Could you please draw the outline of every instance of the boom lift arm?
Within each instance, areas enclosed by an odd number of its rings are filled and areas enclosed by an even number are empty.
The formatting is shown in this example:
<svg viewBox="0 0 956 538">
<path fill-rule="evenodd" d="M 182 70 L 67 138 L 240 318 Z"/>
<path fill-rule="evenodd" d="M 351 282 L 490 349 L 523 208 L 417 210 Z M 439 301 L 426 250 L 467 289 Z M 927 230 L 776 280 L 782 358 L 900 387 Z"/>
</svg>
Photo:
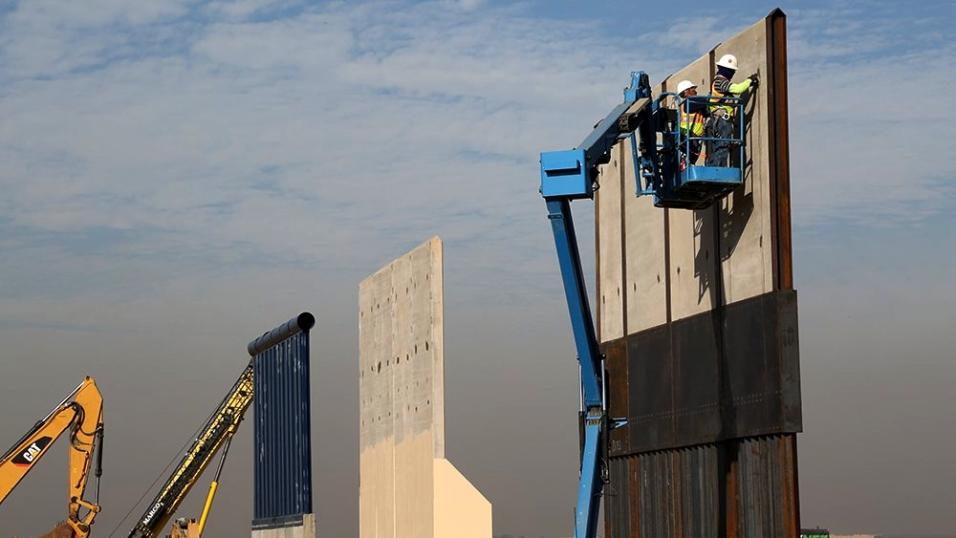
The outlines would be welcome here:
<svg viewBox="0 0 956 538">
<path fill-rule="evenodd" d="M 720 167 L 679 166 L 681 144 L 690 144 L 692 138 L 679 132 L 680 115 L 689 110 L 688 101 L 666 91 L 656 98 L 652 97 L 648 76 L 642 72 L 632 72 L 629 87 L 624 90 L 624 101 L 613 109 L 575 149 L 541 153 L 540 191 L 546 202 L 555 242 L 580 368 L 583 433 L 575 522 L 575 538 L 594 538 L 606 470 L 607 434 L 612 429 L 624 425 L 626 420 L 608 418 L 604 376 L 604 358 L 600 353 L 588 300 L 570 204 L 573 199 L 593 198 L 599 165 L 609 162 L 611 149 L 620 141 L 630 138 L 637 195 L 653 195 L 654 206 L 695 209 L 710 206 L 741 183 L 741 170 L 733 165 Z M 734 108 L 739 121 L 739 133 L 735 138 L 692 137 L 701 141 L 723 141 L 740 147 L 739 163 L 743 163 L 743 103 L 739 98 L 695 97 L 709 104 L 719 104 Z M 665 107 L 666 99 L 676 99 L 677 108 Z"/>
<path fill-rule="evenodd" d="M 236 432 L 252 400 L 254 392 L 254 372 L 252 360 L 207 423 L 166 482 L 129 534 L 129 538 L 156 538 L 160 536 L 163 528 L 171 518 L 193 486 L 213 459 L 218 450 L 225 445 L 219 469 L 216 478 L 211 485 L 199 526 L 200 536 L 208 514 L 216 489 L 228 446 Z"/>
<path fill-rule="evenodd" d="M 85 538 L 89 535 L 91 526 L 100 509 L 98 502 L 87 501 L 84 497 L 95 451 L 97 455 L 95 474 L 98 480 L 102 473 L 103 413 L 102 397 L 93 378 L 87 377 L 77 387 L 0 458 L 0 504 L 34 467 L 47 452 L 52 445 L 66 430 L 70 430 L 69 467 L 70 471 L 68 517 L 66 523 L 72 530 L 75 538 Z M 79 514 L 82 509 L 87 510 L 84 515 Z M 101 450 L 96 451 L 97 443 Z"/>
<path fill-rule="evenodd" d="M 609 427 L 603 381 L 603 359 L 599 350 L 586 290 L 570 204 L 571 200 L 592 197 L 598 165 L 608 162 L 611 149 L 623 134 L 633 130 L 634 121 L 645 112 L 650 99 L 649 84 L 645 73 L 633 73 L 630 87 L 625 92 L 625 101 L 613 109 L 575 150 L 541 153 L 541 193 L 546 201 L 565 290 L 580 370 L 584 442 L 580 462 L 580 477 L 575 515 L 575 538 L 594 538 L 597 527 L 597 519 L 603 485 L 600 453 Z"/>
</svg>

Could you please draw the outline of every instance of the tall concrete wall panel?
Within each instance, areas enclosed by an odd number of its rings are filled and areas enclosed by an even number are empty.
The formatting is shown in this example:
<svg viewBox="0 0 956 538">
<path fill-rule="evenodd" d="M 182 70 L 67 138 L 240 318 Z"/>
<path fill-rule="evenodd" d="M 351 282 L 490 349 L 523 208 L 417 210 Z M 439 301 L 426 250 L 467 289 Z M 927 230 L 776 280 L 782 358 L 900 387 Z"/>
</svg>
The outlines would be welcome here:
<svg viewBox="0 0 956 538">
<path fill-rule="evenodd" d="M 773 120 L 771 97 L 786 98 L 785 79 L 779 95 L 773 95 L 774 71 L 768 56 L 767 21 L 760 21 L 659 83 L 653 92 L 674 91 L 678 82 L 685 79 L 698 83 L 701 94 L 708 93 L 716 58 L 725 53 L 735 53 L 740 64 L 736 82 L 753 72 L 762 75 L 763 85 L 747 103 L 746 158 L 744 185 L 712 208 L 694 211 L 655 208 L 647 198 L 635 198 L 635 183 L 628 141 L 617 144 L 610 163 L 602 167 L 598 180 L 601 187 L 596 198 L 598 257 L 598 295 L 602 328 L 625 326 L 628 334 L 710 310 L 716 306 L 750 298 L 779 288 L 778 265 L 789 265 L 789 213 L 785 214 L 787 238 L 778 242 L 776 220 L 780 204 L 779 195 L 784 195 L 789 209 L 789 193 L 778 191 L 789 188 L 787 171 L 775 168 L 777 160 L 786 160 L 787 147 L 780 147 L 774 131 L 780 128 Z M 618 331 L 602 330 L 601 339 L 606 342 L 620 336 Z M 628 285 L 620 285 L 622 270 Z M 624 170 L 614 164 L 620 157 Z M 786 252 L 777 249 L 785 242 Z"/>
<path fill-rule="evenodd" d="M 469 536 L 463 526 L 450 533 L 438 534 L 440 522 L 447 529 L 454 528 L 455 521 L 470 525 L 483 520 L 484 509 L 488 508 L 488 534 L 479 536 L 490 537 L 490 504 L 459 474 L 451 473 L 444 457 L 444 398 L 443 283 L 442 242 L 435 237 L 385 266 L 360 284 L 359 293 L 360 356 L 359 361 L 360 415 L 360 538 L 433 538 L 437 536 Z M 442 502 L 442 491 L 461 501 L 452 505 Z M 451 517 L 443 512 L 452 508 L 458 516 Z"/>
<path fill-rule="evenodd" d="M 622 189 L 621 172 L 623 167 L 622 156 L 622 146 L 619 144 L 612 149 L 610 161 L 602 166 L 598 181 L 599 187 L 596 197 L 598 229 L 602 235 L 598 244 L 598 259 L 601 263 L 600 274 L 602 279 L 598 299 L 598 331 L 602 339 L 621 338 L 624 334 L 624 320 L 621 314 L 624 308 L 624 298 L 626 293 L 623 280 L 622 223 Z"/>
<path fill-rule="evenodd" d="M 626 323 L 626 333 L 631 334 L 663 324 L 668 320 L 668 265 L 665 257 L 656 255 L 646 256 L 647 252 L 659 253 L 664 251 L 667 226 L 668 210 L 654 210 L 651 197 L 635 197 L 634 166 L 632 153 L 625 148 L 624 155 L 624 179 L 619 188 L 623 192 L 624 218 L 624 260 L 626 308 L 620 311 L 623 317 L 622 323 Z M 602 341 L 611 340 L 601 333 Z M 607 315 L 619 315 L 616 310 Z M 612 184 L 609 189 L 616 188 Z"/>
<path fill-rule="evenodd" d="M 604 502 L 609 537 L 773 536 L 796 537 L 799 527 L 795 433 L 802 431 L 796 297 L 792 288 L 785 15 L 777 10 L 664 79 L 653 88 L 655 95 L 674 90 L 684 78 L 698 84 L 700 94 L 709 94 L 717 58 L 728 52 L 739 58 L 735 83 L 757 72 L 762 85 L 746 97 L 744 184 L 712 207 L 696 210 L 654 208 L 649 197 L 637 198 L 629 142 L 620 142 L 599 172 L 596 211 L 598 334 L 606 359 L 610 416 L 628 417 L 628 425 L 609 434 L 610 480 Z"/>
</svg>

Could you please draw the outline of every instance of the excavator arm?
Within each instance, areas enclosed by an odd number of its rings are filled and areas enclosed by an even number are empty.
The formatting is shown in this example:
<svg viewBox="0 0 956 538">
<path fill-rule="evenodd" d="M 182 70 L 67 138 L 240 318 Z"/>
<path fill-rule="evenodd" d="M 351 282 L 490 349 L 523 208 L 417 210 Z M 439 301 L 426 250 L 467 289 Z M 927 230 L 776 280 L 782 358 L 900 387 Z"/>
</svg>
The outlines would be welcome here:
<svg viewBox="0 0 956 538">
<path fill-rule="evenodd" d="M 90 502 L 84 498 L 95 451 L 97 455 L 96 477 L 102 474 L 102 459 L 103 415 L 102 396 L 92 378 L 88 377 L 58 405 L 5 453 L 0 459 L 0 504 L 44 456 L 56 440 L 66 431 L 70 430 L 69 467 L 69 502 L 67 523 L 76 538 L 86 538 L 100 507 L 96 502 Z M 96 445 L 100 444 L 100 451 L 96 452 Z"/>
</svg>

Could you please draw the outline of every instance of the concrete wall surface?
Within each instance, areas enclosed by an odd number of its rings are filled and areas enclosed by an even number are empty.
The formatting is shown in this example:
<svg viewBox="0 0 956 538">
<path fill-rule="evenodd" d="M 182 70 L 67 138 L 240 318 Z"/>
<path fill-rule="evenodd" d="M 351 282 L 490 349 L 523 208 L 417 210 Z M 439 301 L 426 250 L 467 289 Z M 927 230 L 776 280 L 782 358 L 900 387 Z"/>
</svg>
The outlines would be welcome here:
<svg viewBox="0 0 956 538">
<path fill-rule="evenodd" d="M 435 237 L 396 259 L 363 281 L 359 287 L 360 384 L 360 538 L 433 538 L 437 536 L 491 536 L 490 505 L 444 458 L 443 256 L 441 239 Z M 484 511 L 488 512 L 485 534 L 469 534 L 473 522 L 481 520 Z M 462 525 L 452 530 L 455 520 Z M 439 523 L 446 531 L 438 534 Z"/>
<path fill-rule="evenodd" d="M 761 76 L 761 87 L 749 95 L 746 108 L 744 184 L 714 206 L 701 210 L 655 208 L 650 197 L 635 197 L 636 184 L 629 141 L 621 141 L 612 150 L 609 162 L 600 168 L 595 202 L 597 247 L 597 311 L 599 340 L 606 342 L 753 297 L 791 286 L 788 149 L 786 133 L 786 69 L 774 64 L 767 29 L 769 16 L 720 44 L 679 71 L 669 75 L 653 88 L 654 95 L 674 91 L 680 80 L 690 80 L 698 85 L 700 94 L 709 94 L 715 60 L 727 52 L 736 56 L 740 65 L 733 81 L 738 82 L 755 73 Z"/>
<path fill-rule="evenodd" d="M 268 529 L 256 529 L 252 530 L 252 538 L 316 538 L 315 514 L 304 514 L 302 524 Z"/>
</svg>

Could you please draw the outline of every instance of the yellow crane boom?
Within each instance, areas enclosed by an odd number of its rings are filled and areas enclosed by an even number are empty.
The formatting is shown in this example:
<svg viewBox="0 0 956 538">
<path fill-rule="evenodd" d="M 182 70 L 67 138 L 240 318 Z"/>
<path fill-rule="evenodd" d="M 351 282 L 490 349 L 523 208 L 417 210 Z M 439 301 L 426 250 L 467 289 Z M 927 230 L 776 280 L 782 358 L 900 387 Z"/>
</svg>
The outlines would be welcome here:
<svg viewBox="0 0 956 538">
<path fill-rule="evenodd" d="M 221 447 L 234 436 L 252 400 L 254 391 L 254 370 L 251 361 L 207 423 L 203 427 L 199 434 L 171 475 L 130 532 L 129 538 L 153 538 L 158 537 L 181 503 Z M 210 493 L 210 501 L 215 492 L 215 485 Z M 203 514 L 209 514 L 207 506 Z"/>
</svg>

